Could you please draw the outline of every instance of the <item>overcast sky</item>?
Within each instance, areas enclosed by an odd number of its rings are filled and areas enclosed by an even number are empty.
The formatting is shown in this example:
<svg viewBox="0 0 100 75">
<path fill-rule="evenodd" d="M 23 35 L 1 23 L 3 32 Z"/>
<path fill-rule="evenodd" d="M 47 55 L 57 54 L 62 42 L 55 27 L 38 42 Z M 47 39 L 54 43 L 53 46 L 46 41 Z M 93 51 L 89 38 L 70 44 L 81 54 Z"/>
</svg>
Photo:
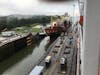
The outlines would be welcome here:
<svg viewBox="0 0 100 75">
<path fill-rule="evenodd" d="M 31 15 L 51 15 L 60 14 L 60 15 L 65 13 L 66 12 L 70 13 L 70 15 L 73 15 L 73 10 L 75 13 L 74 15 L 79 15 L 79 11 L 77 2 L 75 1 L 71 2 L 57 3 L 47 3 L 41 2 L 38 0 L 0 0 L 0 16 L 8 15 L 15 14 Z M 75 4 L 75 8 L 74 10 L 73 4 Z"/>
</svg>

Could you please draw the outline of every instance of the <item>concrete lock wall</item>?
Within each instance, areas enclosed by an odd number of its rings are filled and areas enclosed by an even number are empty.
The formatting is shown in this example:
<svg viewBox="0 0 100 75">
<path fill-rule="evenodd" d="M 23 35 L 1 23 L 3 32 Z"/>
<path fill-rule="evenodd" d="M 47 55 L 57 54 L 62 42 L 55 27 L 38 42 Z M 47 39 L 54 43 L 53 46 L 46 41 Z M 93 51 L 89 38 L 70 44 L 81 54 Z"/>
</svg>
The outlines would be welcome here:
<svg viewBox="0 0 100 75">
<path fill-rule="evenodd" d="M 1 47 L 0 48 L 0 61 L 12 55 L 15 51 L 13 50 L 15 50 L 14 45 L 14 43 L 12 42 L 7 44 L 6 44 Z"/>
<path fill-rule="evenodd" d="M 26 36 L 17 40 L 10 42 L 0 47 L 0 61 L 1 61 L 6 58 L 12 55 L 18 51 L 19 51 L 23 48 L 27 46 L 30 46 L 33 42 L 35 39 L 32 38 L 35 38 L 31 35 L 27 35 L 29 36 Z M 27 39 L 28 38 L 30 39 Z M 28 41 L 30 42 L 27 42 Z"/>
</svg>

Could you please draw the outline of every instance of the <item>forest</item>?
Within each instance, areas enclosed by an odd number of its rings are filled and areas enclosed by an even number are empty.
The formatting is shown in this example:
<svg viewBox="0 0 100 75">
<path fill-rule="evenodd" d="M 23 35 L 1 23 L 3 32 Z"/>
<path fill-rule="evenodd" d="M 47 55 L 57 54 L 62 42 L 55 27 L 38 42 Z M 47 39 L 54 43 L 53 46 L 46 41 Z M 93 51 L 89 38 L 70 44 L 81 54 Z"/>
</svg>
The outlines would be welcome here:
<svg viewBox="0 0 100 75">
<path fill-rule="evenodd" d="M 0 17 L 0 31 L 4 30 L 6 30 L 4 29 L 9 30 L 13 28 L 24 26 L 28 26 L 32 24 L 38 23 L 44 25 L 46 25 L 46 23 L 50 23 L 51 17 L 52 16 L 46 16 L 42 15 L 44 16 L 33 16 L 29 18 L 20 18 L 20 19 L 16 17 L 7 18 L 9 17 L 5 16 L 7 17 Z"/>
</svg>

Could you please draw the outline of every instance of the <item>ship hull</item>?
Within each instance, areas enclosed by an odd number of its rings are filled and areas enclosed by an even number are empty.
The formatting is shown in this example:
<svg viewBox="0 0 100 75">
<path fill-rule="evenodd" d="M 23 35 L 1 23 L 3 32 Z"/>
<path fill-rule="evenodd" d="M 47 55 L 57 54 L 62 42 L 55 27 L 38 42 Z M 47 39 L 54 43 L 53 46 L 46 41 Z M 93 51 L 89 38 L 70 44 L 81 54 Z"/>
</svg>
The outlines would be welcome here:
<svg viewBox="0 0 100 75">
<path fill-rule="evenodd" d="M 54 40 L 57 39 L 58 36 L 60 36 L 61 32 L 54 32 L 56 33 L 51 33 L 47 35 L 50 36 L 50 40 Z"/>
</svg>

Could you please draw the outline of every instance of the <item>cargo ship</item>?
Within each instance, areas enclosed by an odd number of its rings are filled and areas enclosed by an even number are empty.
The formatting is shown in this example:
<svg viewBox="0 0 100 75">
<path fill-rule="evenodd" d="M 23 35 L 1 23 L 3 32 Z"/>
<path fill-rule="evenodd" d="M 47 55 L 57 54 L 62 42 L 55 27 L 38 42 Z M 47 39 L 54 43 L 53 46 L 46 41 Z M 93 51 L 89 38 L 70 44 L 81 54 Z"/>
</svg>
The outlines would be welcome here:
<svg viewBox="0 0 100 75">
<path fill-rule="evenodd" d="M 53 23 L 50 27 L 45 28 L 45 31 L 48 36 L 50 36 L 50 39 L 55 38 L 57 38 L 59 35 L 60 37 L 60 35 L 63 31 L 64 33 L 68 31 L 67 30 L 71 25 L 71 21 L 69 20 L 64 20 L 63 22 L 57 21 Z"/>
</svg>

